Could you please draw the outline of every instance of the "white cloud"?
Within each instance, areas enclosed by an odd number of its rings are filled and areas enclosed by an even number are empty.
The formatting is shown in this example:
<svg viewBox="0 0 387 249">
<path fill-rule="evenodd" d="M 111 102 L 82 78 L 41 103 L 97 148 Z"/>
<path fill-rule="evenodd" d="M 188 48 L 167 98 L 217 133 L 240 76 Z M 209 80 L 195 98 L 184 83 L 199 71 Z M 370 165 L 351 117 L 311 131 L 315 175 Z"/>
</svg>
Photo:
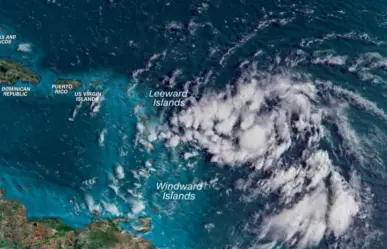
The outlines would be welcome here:
<svg viewBox="0 0 387 249">
<path fill-rule="evenodd" d="M 242 201 L 251 201 L 261 195 L 277 194 L 278 200 L 267 205 L 267 210 L 256 212 L 263 219 L 261 223 L 257 224 L 260 228 L 258 233 L 257 246 L 265 245 L 268 239 L 272 241 L 280 241 L 291 247 L 304 248 L 318 244 L 327 235 L 332 234 L 337 237 L 343 236 L 349 229 L 355 218 L 361 211 L 362 204 L 359 194 L 360 189 L 355 188 L 342 177 L 333 164 L 327 151 L 320 148 L 320 143 L 325 134 L 322 120 L 328 116 L 339 113 L 336 108 L 342 108 L 342 104 L 331 106 L 329 101 L 322 101 L 318 90 L 322 83 L 285 75 L 271 76 L 262 79 L 253 74 L 246 74 L 239 79 L 234 89 L 217 93 L 213 92 L 204 93 L 201 99 L 195 100 L 185 109 L 173 115 L 168 124 L 163 126 L 157 138 L 165 140 L 168 146 L 176 147 L 181 143 L 189 143 L 200 147 L 208 152 L 211 157 L 211 161 L 219 165 L 225 165 L 232 167 L 253 166 L 257 171 L 265 169 L 266 178 L 257 180 L 253 177 L 238 180 L 235 184 L 236 189 L 243 193 Z M 365 100 L 358 95 L 327 83 L 323 86 L 333 95 L 346 96 L 341 100 L 372 111 L 383 119 L 387 116 L 370 101 Z M 296 150 L 299 156 L 285 159 L 284 154 L 290 149 Z"/>
<path fill-rule="evenodd" d="M 105 140 L 105 136 L 107 133 L 107 129 L 103 129 L 100 134 L 99 139 L 99 145 L 103 147 L 104 145 Z"/>
<path fill-rule="evenodd" d="M 137 214 L 141 212 L 145 209 L 145 205 L 143 201 L 141 200 L 133 200 L 131 204 L 132 204 L 132 208 L 131 209 L 133 214 Z"/>
<path fill-rule="evenodd" d="M 88 208 L 91 213 L 96 212 L 100 213 L 102 210 L 102 208 L 100 204 L 96 204 L 92 196 L 88 194 L 85 197 L 85 201 Z"/>
<path fill-rule="evenodd" d="M 301 248 L 309 247 L 318 244 L 323 237 L 326 230 L 325 216 L 327 211 L 328 203 L 328 194 L 323 182 L 318 187 L 309 194 L 305 195 L 303 199 L 291 208 L 283 210 L 279 213 L 268 217 L 262 223 L 262 230 L 261 237 L 268 237 L 274 240 L 285 241 L 290 242 L 290 244 L 297 245 Z"/>
<path fill-rule="evenodd" d="M 173 148 L 183 141 L 193 142 L 208 150 L 212 156 L 212 161 L 222 164 L 229 164 L 235 166 L 249 162 L 255 164 L 256 168 L 268 167 L 280 157 L 290 146 L 292 139 L 291 127 L 295 126 L 301 132 L 317 126 L 322 112 L 312 107 L 311 103 L 316 93 L 315 87 L 310 83 L 301 83 L 295 82 L 288 78 L 276 77 L 269 84 L 265 85 L 255 80 L 240 84 L 234 96 L 228 92 L 205 94 L 201 99 L 188 108 L 172 116 L 170 130 L 159 134 L 162 138 L 167 139 L 167 144 Z M 269 102 L 277 102 L 275 108 L 270 108 Z M 182 134 L 173 131 L 184 130 Z M 297 115 L 298 119 L 292 120 Z M 175 134 L 166 135 L 171 132 Z"/>
<path fill-rule="evenodd" d="M 351 223 L 352 219 L 359 211 L 360 205 L 355 199 L 353 192 L 348 183 L 344 180 L 342 176 L 336 172 L 332 172 L 330 180 L 332 187 L 331 186 L 332 194 L 332 204 L 330 208 L 329 217 L 328 215 L 329 220 L 328 222 L 330 230 L 336 235 L 334 236 L 339 236 L 346 232 Z"/>
<path fill-rule="evenodd" d="M 101 201 L 102 205 L 103 205 L 105 210 L 111 214 L 115 216 L 119 216 L 120 214 L 120 212 L 118 208 L 115 204 L 108 203 L 104 201 Z"/>
<path fill-rule="evenodd" d="M 123 179 L 125 178 L 125 174 L 124 169 L 122 166 L 123 165 L 117 164 L 115 170 L 117 179 Z"/>
<path fill-rule="evenodd" d="M 32 45 L 29 43 L 22 43 L 18 44 L 17 50 L 21 52 L 31 52 L 32 50 Z"/>
<path fill-rule="evenodd" d="M 239 143 L 240 147 L 244 150 L 259 154 L 265 152 L 265 149 L 267 141 L 267 133 L 268 133 L 265 127 L 258 125 L 254 125 L 253 127 L 245 131 L 241 132 L 241 133 L 238 138 L 239 138 Z"/>
</svg>

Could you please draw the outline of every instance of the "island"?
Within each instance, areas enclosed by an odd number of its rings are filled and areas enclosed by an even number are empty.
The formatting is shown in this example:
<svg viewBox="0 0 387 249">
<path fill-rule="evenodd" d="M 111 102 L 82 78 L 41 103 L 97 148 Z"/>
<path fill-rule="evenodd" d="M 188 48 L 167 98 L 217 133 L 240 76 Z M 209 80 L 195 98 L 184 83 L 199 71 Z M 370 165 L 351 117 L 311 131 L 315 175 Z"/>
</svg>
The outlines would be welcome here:
<svg viewBox="0 0 387 249">
<path fill-rule="evenodd" d="M 28 219 L 26 215 L 26 207 L 21 203 L 17 201 L 4 199 L 5 192 L 3 188 L 0 188 L 0 248 L 15 249 L 23 249 L 27 248 L 42 249 L 143 249 L 153 249 L 154 247 L 150 242 L 137 235 L 134 235 L 125 231 L 120 227 L 119 222 L 123 222 L 123 218 L 113 219 L 96 219 L 89 225 L 83 228 L 75 229 L 67 225 L 59 219 L 55 218 L 33 219 Z M 151 224 L 148 218 L 145 223 Z M 145 222 L 140 219 L 140 223 Z"/>
<path fill-rule="evenodd" d="M 36 84 L 40 82 L 40 76 L 36 73 L 32 71 L 29 70 L 20 63 L 9 58 L 0 58 L 0 83 L 3 83 L 14 84 L 19 81 L 24 82 L 26 82 Z"/>
<path fill-rule="evenodd" d="M 134 227 L 134 229 L 138 232 L 148 232 L 150 230 L 151 226 L 151 217 L 140 217 L 139 220 L 139 226 Z"/>
<path fill-rule="evenodd" d="M 71 85 L 71 89 L 75 89 L 79 87 L 81 84 L 82 83 L 78 80 L 70 79 L 58 79 L 57 81 L 56 79 L 55 85 L 60 86 L 67 86 Z"/>
</svg>

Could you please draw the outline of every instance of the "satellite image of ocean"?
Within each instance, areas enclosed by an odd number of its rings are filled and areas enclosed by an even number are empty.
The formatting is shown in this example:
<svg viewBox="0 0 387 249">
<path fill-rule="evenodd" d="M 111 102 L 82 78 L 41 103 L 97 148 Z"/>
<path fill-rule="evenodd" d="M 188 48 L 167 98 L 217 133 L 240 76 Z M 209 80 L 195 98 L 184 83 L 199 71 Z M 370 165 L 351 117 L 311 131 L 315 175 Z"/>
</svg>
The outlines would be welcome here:
<svg viewBox="0 0 387 249">
<path fill-rule="evenodd" d="M 327 249 L 387 249 L 387 2 L 380 0 L 365 1 L 359 0 L 271 0 L 35 0 L 0 0 L 0 249 Z"/>
</svg>

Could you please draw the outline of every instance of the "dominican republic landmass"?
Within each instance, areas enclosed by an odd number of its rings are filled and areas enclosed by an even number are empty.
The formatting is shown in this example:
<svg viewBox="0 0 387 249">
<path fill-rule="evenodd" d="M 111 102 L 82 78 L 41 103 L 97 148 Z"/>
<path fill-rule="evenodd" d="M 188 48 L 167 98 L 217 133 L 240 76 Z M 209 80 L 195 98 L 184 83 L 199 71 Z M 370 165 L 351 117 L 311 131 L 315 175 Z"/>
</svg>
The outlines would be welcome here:
<svg viewBox="0 0 387 249">
<path fill-rule="evenodd" d="M 29 70 L 20 63 L 8 58 L 0 58 L 0 83 L 3 83 L 14 84 L 19 81 L 24 82 L 32 83 L 35 84 L 39 83 L 41 79 L 39 75 L 38 74 L 34 72 Z"/>
</svg>

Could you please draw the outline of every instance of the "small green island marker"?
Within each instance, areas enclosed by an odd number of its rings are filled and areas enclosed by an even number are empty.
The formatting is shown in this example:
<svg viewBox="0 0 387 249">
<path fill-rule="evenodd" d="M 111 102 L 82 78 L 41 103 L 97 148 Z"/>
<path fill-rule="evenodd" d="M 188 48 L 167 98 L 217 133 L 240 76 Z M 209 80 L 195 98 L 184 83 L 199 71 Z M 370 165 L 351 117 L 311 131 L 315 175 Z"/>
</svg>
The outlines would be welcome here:
<svg viewBox="0 0 387 249">
<path fill-rule="evenodd" d="M 27 218 L 26 213 L 26 207 L 21 203 L 17 201 L 3 199 L 5 193 L 3 188 L 0 188 L 0 248 L 9 249 L 23 249 L 27 248 L 46 249 L 147 249 L 153 249 L 154 247 L 151 243 L 140 236 L 134 235 L 125 231 L 120 227 L 119 222 L 127 221 L 121 218 L 113 219 L 96 219 L 89 225 L 83 228 L 75 229 L 67 225 L 57 218 L 31 219 Z M 144 232 L 148 230 L 150 225 L 150 218 L 143 218 L 139 220 Z"/>
<path fill-rule="evenodd" d="M 14 84 L 18 81 L 36 84 L 40 82 L 40 76 L 36 73 L 32 71 L 29 70 L 20 63 L 11 59 L 7 58 L 0 58 L 0 83 Z"/>
</svg>

